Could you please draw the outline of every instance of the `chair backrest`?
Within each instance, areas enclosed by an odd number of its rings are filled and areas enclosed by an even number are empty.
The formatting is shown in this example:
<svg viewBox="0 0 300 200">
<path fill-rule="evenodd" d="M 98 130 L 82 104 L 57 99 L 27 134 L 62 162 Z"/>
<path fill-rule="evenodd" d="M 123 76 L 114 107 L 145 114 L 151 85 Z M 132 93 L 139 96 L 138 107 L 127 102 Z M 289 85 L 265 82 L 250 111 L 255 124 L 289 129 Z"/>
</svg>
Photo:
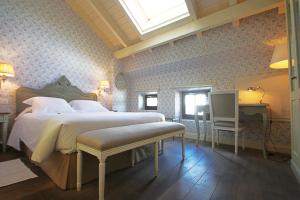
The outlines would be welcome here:
<svg viewBox="0 0 300 200">
<path fill-rule="evenodd" d="M 224 91 L 210 92 L 209 94 L 210 114 L 212 123 L 213 122 L 219 121 L 228 122 L 235 122 L 236 126 L 238 123 L 239 113 L 238 108 L 239 110 L 238 101 L 239 97 L 238 96 L 238 91 L 236 90 L 226 90 L 228 91 Z"/>
</svg>

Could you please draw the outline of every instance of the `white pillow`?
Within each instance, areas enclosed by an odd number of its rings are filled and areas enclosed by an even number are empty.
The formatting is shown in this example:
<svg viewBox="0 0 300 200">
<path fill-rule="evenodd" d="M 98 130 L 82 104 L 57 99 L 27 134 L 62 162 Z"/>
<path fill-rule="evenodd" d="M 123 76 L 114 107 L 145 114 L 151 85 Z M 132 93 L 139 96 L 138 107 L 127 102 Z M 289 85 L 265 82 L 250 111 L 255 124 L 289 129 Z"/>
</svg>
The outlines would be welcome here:
<svg viewBox="0 0 300 200">
<path fill-rule="evenodd" d="M 34 97 L 27 99 L 22 102 L 22 103 L 32 106 Z"/>
<path fill-rule="evenodd" d="M 29 105 L 31 104 L 32 106 L 32 113 L 70 113 L 75 112 L 73 108 L 63 99 L 59 98 L 47 97 L 33 97 L 22 102 Z"/>
<path fill-rule="evenodd" d="M 17 120 L 27 113 L 33 112 L 32 111 L 32 107 L 28 107 L 26 108 L 14 119 Z"/>
<path fill-rule="evenodd" d="M 74 109 L 81 112 L 108 112 L 110 111 L 99 103 L 100 102 L 89 100 L 74 100 L 68 103 L 72 106 L 73 110 Z"/>
</svg>

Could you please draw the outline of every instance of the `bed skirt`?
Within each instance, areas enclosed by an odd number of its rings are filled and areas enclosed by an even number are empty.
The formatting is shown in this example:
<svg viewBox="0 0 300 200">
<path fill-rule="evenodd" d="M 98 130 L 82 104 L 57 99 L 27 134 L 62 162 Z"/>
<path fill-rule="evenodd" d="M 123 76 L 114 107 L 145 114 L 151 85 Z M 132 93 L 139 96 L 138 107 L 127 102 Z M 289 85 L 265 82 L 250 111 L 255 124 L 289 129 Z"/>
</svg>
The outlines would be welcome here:
<svg viewBox="0 0 300 200">
<path fill-rule="evenodd" d="M 76 153 L 68 154 L 63 154 L 59 152 L 53 152 L 49 157 L 49 158 L 42 163 L 38 165 L 51 179 L 57 186 L 64 190 L 76 188 L 76 177 L 77 157 Z M 97 158 L 91 155 L 83 153 L 83 162 L 82 183 L 86 183 L 98 179 L 98 164 L 99 162 Z M 107 158 L 106 165 L 107 173 L 127 168 L 131 166 L 131 151 L 127 151 Z M 152 149 L 148 147 L 141 148 L 136 151 L 136 163 L 147 158 L 152 154 Z M 30 158 L 32 153 L 29 149 L 24 143 L 21 143 L 21 148 L 24 153 Z"/>
</svg>

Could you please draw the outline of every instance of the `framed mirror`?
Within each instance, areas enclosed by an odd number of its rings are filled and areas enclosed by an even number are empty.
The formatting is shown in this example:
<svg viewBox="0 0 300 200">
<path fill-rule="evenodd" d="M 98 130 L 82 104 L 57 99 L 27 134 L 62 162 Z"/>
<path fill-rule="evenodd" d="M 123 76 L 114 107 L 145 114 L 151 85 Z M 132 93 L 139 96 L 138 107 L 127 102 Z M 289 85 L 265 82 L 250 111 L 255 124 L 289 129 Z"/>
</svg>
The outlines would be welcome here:
<svg viewBox="0 0 300 200">
<path fill-rule="evenodd" d="M 122 73 L 118 73 L 115 78 L 115 85 L 117 89 L 121 90 L 125 90 L 126 88 L 126 84 L 125 75 Z"/>
</svg>

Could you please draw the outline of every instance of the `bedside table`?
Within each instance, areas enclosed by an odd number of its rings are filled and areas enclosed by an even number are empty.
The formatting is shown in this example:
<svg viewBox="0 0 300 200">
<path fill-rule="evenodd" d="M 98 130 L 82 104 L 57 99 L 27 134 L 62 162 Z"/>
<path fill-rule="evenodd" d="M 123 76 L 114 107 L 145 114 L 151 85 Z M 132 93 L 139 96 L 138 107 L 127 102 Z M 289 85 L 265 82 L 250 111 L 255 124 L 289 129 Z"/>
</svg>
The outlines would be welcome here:
<svg viewBox="0 0 300 200">
<path fill-rule="evenodd" d="M 0 113 L 0 123 L 2 123 L 2 151 L 5 152 L 6 150 L 7 137 L 8 127 L 9 117 L 9 113 Z"/>
</svg>

